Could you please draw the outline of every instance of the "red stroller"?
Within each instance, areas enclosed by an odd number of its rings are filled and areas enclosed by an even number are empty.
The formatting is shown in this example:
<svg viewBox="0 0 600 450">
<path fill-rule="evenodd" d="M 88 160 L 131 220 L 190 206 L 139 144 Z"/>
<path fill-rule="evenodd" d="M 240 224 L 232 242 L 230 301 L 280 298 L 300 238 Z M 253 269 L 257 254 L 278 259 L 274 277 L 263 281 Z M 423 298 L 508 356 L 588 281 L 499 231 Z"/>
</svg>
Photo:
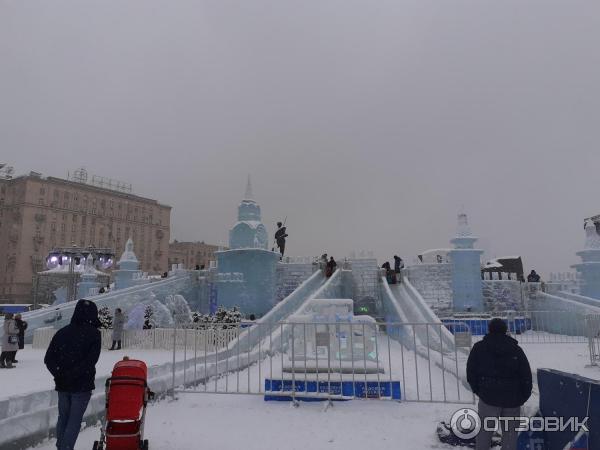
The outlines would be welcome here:
<svg viewBox="0 0 600 450">
<path fill-rule="evenodd" d="M 143 439 L 143 435 L 146 405 L 148 401 L 154 394 L 147 388 L 147 366 L 143 361 L 130 360 L 126 357 L 121 361 L 117 362 L 113 368 L 112 375 L 106 382 L 106 417 L 102 427 L 100 440 L 94 442 L 93 450 L 148 450 L 148 441 Z"/>
</svg>

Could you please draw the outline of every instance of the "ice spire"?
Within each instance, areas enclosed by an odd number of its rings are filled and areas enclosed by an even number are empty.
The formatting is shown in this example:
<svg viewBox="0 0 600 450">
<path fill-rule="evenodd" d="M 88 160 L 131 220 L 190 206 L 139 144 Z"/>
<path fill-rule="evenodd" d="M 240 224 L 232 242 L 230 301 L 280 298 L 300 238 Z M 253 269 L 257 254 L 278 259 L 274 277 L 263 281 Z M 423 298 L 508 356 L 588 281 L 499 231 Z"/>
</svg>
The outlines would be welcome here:
<svg viewBox="0 0 600 450">
<path fill-rule="evenodd" d="M 472 237 L 472 233 L 469 225 L 468 222 L 467 214 L 463 212 L 462 212 L 458 214 L 457 233 L 457 237 Z"/>
<path fill-rule="evenodd" d="M 253 195 L 251 182 L 251 178 L 249 174 L 248 173 L 247 184 L 244 199 L 247 200 L 253 200 Z"/>
<path fill-rule="evenodd" d="M 591 220 L 587 220 L 585 226 L 585 231 L 586 235 L 585 244 L 585 250 L 596 250 L 600 249 L 600 235 L 597 233 L 595 224 Z"/>
</svg>

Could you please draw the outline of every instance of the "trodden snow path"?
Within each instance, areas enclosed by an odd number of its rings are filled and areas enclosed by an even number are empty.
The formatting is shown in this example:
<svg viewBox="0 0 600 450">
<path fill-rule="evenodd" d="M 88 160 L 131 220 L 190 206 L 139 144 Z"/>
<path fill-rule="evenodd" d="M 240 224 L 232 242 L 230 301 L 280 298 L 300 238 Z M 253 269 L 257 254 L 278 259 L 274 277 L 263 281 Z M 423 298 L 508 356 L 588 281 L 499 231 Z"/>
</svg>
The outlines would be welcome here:
<svg viewBox="0 0 600 450">
<path fill-rule="evenodd" d="M 150 449 L 192 450 L 197 448 L 216 450 L 311 450 L 335 449 L 354 450 L 374 449 L 381 450 L 408 450 L 428 448 L 446 448 L 438 443 L 435 431 L 437 422 L 449 419 L 454 411 L 459 409 L 461 405 L 403 403 L 372 400 L 355 400 L 347 402 L 335 402 L 332 407 L 325 409 L 323 403 L 302 403 L 296 408 L 287 402 L 266 402 L 259 396 L 204 394 L 180 394 L 178 400 L 157 402 L 147 409 L 145 436 L 150 442 Z M 82 432 L 75 449 L 90 449 L 99 435 L 99 429 L 97 425 Z M 55 450 L 55 440 L 49 440 L 33 448 L 40 450 Z"/>
<path fill-rule="evenodd" d="M 1 383 L 0 390 L 0 400 L 17 395 L 54 389 L 54 382 L 43 361 L 46 350 L 32 349 L 30 345 L 26 345 L 24 349 L 17 353 L 18 362 L 15 369 L 1 369 L 0 374 Z M 140 359 L 145 361 L 148 366 L 166 363 L 172 361 L 172 351 L 164 350 L 143 350 L 127 349 L 111 351 L 103 349 L 99 360 L 96 366 L 96 378 L 110 374 L 115 363 L 127 355 L 132 359 Z M 96 389 L 104 388 L 97 383 Z"/>
</svg>

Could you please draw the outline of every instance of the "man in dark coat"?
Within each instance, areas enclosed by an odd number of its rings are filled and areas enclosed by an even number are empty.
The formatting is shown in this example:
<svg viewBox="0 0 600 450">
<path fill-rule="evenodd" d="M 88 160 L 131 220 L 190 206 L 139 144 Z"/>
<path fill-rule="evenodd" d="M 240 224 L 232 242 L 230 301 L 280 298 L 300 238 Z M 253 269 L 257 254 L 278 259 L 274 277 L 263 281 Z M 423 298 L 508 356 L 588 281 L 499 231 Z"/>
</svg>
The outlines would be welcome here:
<svg viewBox="0 0 600 450">
<path fill-rule="evenodd" d="M 275 234 L 275 240 L 280 251 L 281 257 L 282 259 L 284 254 L 285 249 L 286 239 L 289 236 L 286 232 L 286 228 L 287 227 L 283 226 L 282 222 L 277 222 L 277 226 L 278 228 Z"/>
<path fill-rule="evenodd" d="M 541 278 L 540 278 L 539 274 L 537 274 L 535 270 L 532 270 L 528 276 L 527 277 L 527 281 L 530 282 L 536 282 L 534 283 L 540 282 Z"/>
<path fill-rule="evenodd" d="M 395 255 L 394 256 L 394 272 L 398 274 L 404 267 L 404 265 L 403 261 L 399 256 Z"/>
<path fill-rule="evenodd" d="M 23 320 L 21 314 L 16 314 L 15 317 L 15 322 L 19 331 L 18 338 L 18 346 L 19 350 L 25 349 L 24 348 L 24 340 L 25 332 L 28 326 L 27 322 Z M 18 362 L 15 358 L 12 363 L 16 363 Z"/>
<path fill-rule="evenodd" d="M 43 361 L 54 378 L 58 398 L 57 445 L 58 450 L 73 450 L 81 427 L 82 419 L 92 393 L 95 388 L 95 366 L 99 358 L 101 349 L 101 335 L 99 330 L 100 324 L 97 307 L 94 302 L 83 299 L 77 302 L 70 324 L 64 327 L 57 332 L 51 341 Z"/>
<path fill-rule="evenodd" d="M 331 277 L 335 271 L 337 266 L 337 264 L 332 255 L 326 265 L 326 268 L 325 273 L 326 277 Z"/>
<path fill-rule="evenodd" d="M 526 356 L 516 340 L 507 335 L 507 324 L 502 320 L 497 318 L 490 321 L 487 335 L 473 346 L 467 362 L 467 379 L 473 391 L 479 398 L 479 414 L 483 424 L 485 417 L 520 417 L 521 406 L 531 397 L 532 387 L 532 375 L 530 366 Z M 518 433 L 515 428 L 519 424 L 515 421 L 509 421 L 507 430 L 502 429 L 502 450 L 516 450 Z M 476 439 L 476 450 L 490 450 L 491 444 L 492 432 L 481 430 Z M 500 422 L 504 428 L 506 422 Z"/>
</svg>

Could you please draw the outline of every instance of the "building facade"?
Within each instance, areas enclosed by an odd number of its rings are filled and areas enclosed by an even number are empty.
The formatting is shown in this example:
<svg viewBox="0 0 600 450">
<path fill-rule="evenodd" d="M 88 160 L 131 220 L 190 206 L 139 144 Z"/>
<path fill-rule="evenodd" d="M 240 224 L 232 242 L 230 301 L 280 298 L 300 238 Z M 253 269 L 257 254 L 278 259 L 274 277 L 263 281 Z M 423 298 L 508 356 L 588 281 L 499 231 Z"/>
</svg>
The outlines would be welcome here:
<svg viewBox="0 0 600 450">
<path fill-rule="evenodd" d="M 175 240 L 169 244 L 168 264 L 170 268 L 174 264 L 183 264 L 185 269 L 194 269 L 197 265 L 201 267 L 210 268 L 210 261 L 216 261 L 215 252 L 219 250 L 219 246 L 215 245 L 207 244 L 203 242 L 180 242 Z"/>
<path fill-rule="evenodd" d="M 162 273 L 168 269 L 168 249 L 170 234 L 170 206 L 160 204 L 155 200 L 81 181 L 73 181 L 52 177 L 44 177 L 33 171 L 30 175 L 0 180 L 0 300 L 18 303 L 30 303 L 32 296 L 33 274 L 44 269 L 46 256 L 55 247 L 75 245 L 81 246 L 111 247 L 117 255 L 124 251 L 127 240 L 131 237 L 136 243 L 136 252 L 140 260 L 142 271 L 153 273 Z"/>
</svg>

